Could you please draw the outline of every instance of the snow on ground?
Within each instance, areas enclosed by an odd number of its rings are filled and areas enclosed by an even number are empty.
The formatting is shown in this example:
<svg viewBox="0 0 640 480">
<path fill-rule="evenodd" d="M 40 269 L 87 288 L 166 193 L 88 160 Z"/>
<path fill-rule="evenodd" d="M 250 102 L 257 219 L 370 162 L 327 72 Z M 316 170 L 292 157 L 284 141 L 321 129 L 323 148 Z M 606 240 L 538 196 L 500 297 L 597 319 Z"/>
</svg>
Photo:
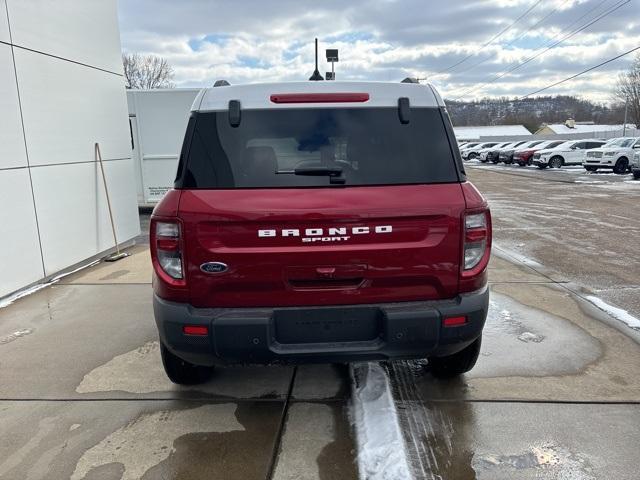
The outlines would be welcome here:
<svg viewBox="0 0 640 480">
<path fill-rule="evenodd" d="M 19 299 L 34 293 L 44 288 L 56 283 L 61 279 L 67 276 L 94 265 L 95 265 L 101 261 L 97 260 L 81 266 L 71 271 L 63 273 L 51 278 L 46 282 L 37 284 L 19 291 L 0 300 L 0 308 L 7 307 Z"/>
<path fill-rule="evenodd" d="M 378 362 L 351 364 L 352 386 L 351 417 L 356 432 L 357 454 L 360 477 L 369 480 L 409 480 L 413 478 L 406 453 L 406 449 L 387 373 Z"/>
<path fill-rule="evenodd" d="M 586 299 L 597 307 L 618 320 L 621 321 L 630 327 L 634 329 L 640 330 L 640 320 L 630 314 L 625 310 L 618 307 L 615 307 L 594 296 L 585 296 Z"/>
</svg>

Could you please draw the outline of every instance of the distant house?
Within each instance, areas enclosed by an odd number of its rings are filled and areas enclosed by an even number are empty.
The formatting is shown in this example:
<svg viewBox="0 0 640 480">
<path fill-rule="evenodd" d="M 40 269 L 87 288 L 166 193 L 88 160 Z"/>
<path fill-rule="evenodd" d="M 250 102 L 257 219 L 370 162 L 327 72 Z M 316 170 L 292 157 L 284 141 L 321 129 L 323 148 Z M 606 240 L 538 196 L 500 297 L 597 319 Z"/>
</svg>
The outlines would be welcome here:
<svg viewBox="0 0 640 480">
<path fill-rule="evenodd" d="M 558 135 L 577 134 L 582 136 L 587 135 L 592 135 L 595 137 L 609 137 L 622 136 L 623 128 L 623 124 L 615 125 L 607 125 L 595 124 L 592 122 L 577 122 L 572 119 L 568 119 L 565 123 L 559 124 L 543 124 L 533 135 Z M 627 124 L 627 131 L 630 132 L 635 129 L 635 125 Z"/>
<path fill-rule="evenodd" d="M 468 126 L 454 127 L 454 130 L 457 140 L 461 141 L 468 140 L 478 140 L 482 137 L 506 137 L 529 136 L 532 134 L 522 125 L 497 125 L 495 126 Z"/>
</svg>

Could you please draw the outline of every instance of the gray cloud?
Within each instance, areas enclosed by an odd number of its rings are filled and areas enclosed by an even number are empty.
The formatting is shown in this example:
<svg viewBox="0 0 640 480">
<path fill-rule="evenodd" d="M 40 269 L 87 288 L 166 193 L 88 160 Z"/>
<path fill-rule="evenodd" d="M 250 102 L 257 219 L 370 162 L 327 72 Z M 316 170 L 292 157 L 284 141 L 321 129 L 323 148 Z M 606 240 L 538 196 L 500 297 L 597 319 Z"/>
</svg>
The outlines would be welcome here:
<svg viewBox="0 0 640 480">
<path fill-rule="evenodd" d="M 303 2 L 291 0 L 266 1 L 146 0 L 119 0 L 123 48 L 128 51 L 157 54 L 166 57 L 174 68 L 178 86 L 208 86 L 217 78 L 228 78 L 232 83 L 306 79 L 312 70 L 313 36 L 319 36 L 322 48 L 333 46 L 341 50 L 341 61 L 337 70 L 340 79 L 398 80 L 408 75 L 428 78 L 449 98 L 468 92 L 467 97 L 524 94 L 577 72 L 640 44 L 640 8 L 634 0 L 579 34 L 509 75 L 482 88 L 478 86 L 537 52 L 543 47 L 619 3 L 619 0 L 543 0 L 520 22 L 485 49 L 480 47 L 534 4 L 533 0 L 438 1 L 412 0 L 354 0 L 345 5 L 344 1 Z M 578 94 L 597 100 L 608 100 L 617 72 L 629 65 L 631 57 L 613 63 L 574 82 L 569 82 L 548 92 Z M 554 13 L 534 30 L 525 31 L 555 9 Z M 436 74 L 470 55 L 474 55 L 456 68 Z M 577 19 L 595 7 L 593 11 L 576 24 Z"/>
</svg>

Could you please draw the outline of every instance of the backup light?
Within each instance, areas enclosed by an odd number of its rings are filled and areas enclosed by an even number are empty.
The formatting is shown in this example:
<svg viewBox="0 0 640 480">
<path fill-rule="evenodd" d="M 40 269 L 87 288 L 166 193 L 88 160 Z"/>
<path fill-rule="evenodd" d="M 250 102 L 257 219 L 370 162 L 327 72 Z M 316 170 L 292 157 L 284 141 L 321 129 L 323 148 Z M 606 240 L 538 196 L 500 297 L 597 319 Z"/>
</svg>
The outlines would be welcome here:
<svg viewBox="0 0 640 480">
<path fill-rule="evenodd" d="M 183 272 L 182 257 L 180 249 L 180 225 L 177 223 L 163 222 L 157 222 L 155 231 L 156 245 L 156 249 L 158 262 L 163 271 L 172 278 L 178 280 L 183 279 Z"/>
<path fill-rule="evenodd" d="M 465 230 L 464 253 L 464 270 L 470 270 L 477 266 L 483 258 L 487 249 L 487 239 L 488 235 L 487 222 L 487 212 L 467 214 L 465 217 Z"/>
</svg>

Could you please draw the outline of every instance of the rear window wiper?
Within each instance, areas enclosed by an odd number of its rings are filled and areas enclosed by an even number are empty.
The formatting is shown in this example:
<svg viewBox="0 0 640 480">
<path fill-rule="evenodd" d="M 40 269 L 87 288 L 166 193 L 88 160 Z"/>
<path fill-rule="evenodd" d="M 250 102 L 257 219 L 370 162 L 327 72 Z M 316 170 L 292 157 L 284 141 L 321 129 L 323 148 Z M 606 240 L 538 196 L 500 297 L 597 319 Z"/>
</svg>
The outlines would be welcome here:
<svg viewBox="0 0 640 480">
<path fill-rule="evenodd" d="M 340 167 L 316 166 L 308 166 L 306 167 L 298 167 L 293 170 L 279 171 L 276 173 L 292 174 L 306 176 L 326 176 L 330 177 L 330 183 L 335 184 L 344 184 L 346 180 L 342 174 L 344 170 Z"/>
<path fill-rule="evenodd" d="M 295 175 L 318 176 L 322 176 L 337 177 L 342 175 L 343 169 L 340 167 L 314 166 L 310 166 L 306 167 L 299 167 L 294 169 L 293 172 Z"/>
</svg>

